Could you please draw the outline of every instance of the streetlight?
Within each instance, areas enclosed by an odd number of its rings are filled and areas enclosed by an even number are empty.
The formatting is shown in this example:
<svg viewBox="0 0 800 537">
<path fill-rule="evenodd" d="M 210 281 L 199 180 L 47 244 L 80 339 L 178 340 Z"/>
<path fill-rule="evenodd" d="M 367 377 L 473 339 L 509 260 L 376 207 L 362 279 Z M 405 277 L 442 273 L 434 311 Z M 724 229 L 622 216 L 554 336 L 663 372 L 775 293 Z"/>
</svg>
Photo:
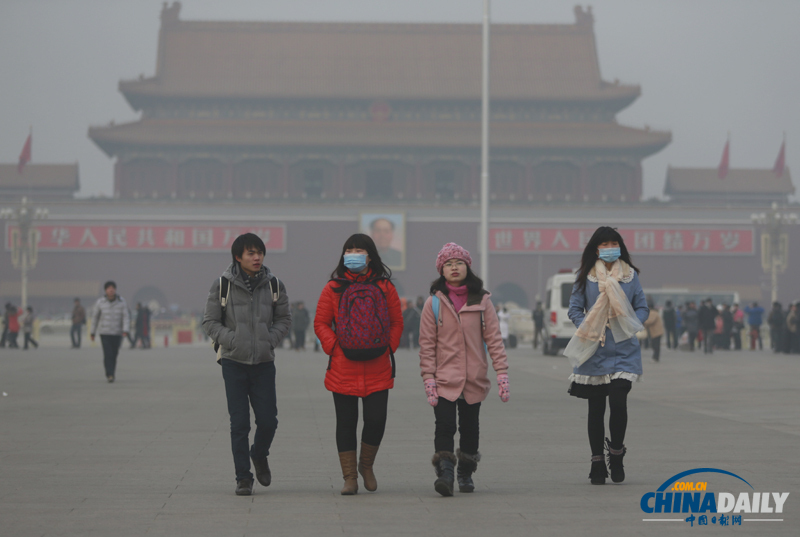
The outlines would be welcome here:
<svg viewBox="0 0 800 537">
<path fill-rule="evenodd" d="M 33 208 L 29 206 L 27 198 L 23 197 L 19 208 L 0 208 L 0 219 L 15 221 L 16 226 L 11 228 L 10 236 L 12 263 L 15 268 L 20 268 L 22 276 L 21 285 L 21 307 L 23 311 L 27 308 L 27 272 L 29 268 L 35 268 L 38 256 L 39 233 L 34 224 L 34 220 L 40 220 L 48 218 L 50 212 L 45 208 Z"/>
<path fill-rule="evenodd" d="M 750 216 L 753 224 L 765 226 L 766 230 L 761 236 L 762 267 L 764 271 L 771 274 L 771 302 L 776 302 L 778 297 L 777 278 L 778 271 L 783 273 L 788 266 L 788 255 L 789 239 L 788 234 L 784 227 L 798 224 L 798 215 L 794 213 L 779 213 L 777 202 L 773 202 L 770 213 L 754 213 Z"/>
<path fill-rule="evenodd" d="M 489 108 L 490 104 L 489 95 L 489 61 L 490 39 L 490 0 L 484 0 L 483 30 L 482 37 L 482 119 L 481 148 L 481 193 L 479 237 L 479 243 L 481 256 L 480 275 L 483 279 L 485 287 L 489 289 L 489 190 L 489 127 L 490 115 Z"/>
</svg>

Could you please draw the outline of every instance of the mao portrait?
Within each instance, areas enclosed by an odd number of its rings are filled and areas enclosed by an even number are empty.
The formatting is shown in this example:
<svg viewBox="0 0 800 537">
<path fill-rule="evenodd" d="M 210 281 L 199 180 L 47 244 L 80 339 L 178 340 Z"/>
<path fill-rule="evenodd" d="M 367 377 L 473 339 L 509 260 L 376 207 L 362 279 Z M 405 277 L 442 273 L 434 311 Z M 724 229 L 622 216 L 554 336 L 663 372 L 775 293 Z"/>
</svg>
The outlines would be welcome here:
<svg viewBox="0 0 800 537">
<path fill-rule="evenodd" d="M 393 270 L 405 270 L 405 219 L 403 213 L 362 213 L 360 217 L 361 232 L 369 235 L 375 242 L 377 249 L 383 263 Z"/>
</svg>

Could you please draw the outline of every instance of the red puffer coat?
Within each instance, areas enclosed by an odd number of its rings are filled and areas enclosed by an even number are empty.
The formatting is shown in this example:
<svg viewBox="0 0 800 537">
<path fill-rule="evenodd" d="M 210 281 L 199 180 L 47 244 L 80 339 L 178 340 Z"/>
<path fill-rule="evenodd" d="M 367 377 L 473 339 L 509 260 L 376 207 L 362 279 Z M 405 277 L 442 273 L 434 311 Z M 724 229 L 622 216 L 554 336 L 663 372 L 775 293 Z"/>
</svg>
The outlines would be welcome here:
<svg viewBox="0 0 800 537">
<path fill-rule="evenodd" d="M 340 295 L 333 290 L 338 284 L 331 280 L 323 289 L 318 302 L 314 322 L 314 330 L 321 343 L 323 351 L 332 358 L 325 378 L 325 387 L 330 391 L 341 394 L 363 397 L 375 392 L 391 389 L 394 383 L 392 376 L 391 360 L 388 350 L 383 356 L 367 361 L 353 361 L 345 357 L 342 350 L 337 343 L 337 336 L 331 327 L 338 313 Z M 389 310 L 390 326 L 390 347 L 393 353 L 397 349 L 403 330 L 403 322 L 399 297 L 393 284 L 387 280 L 379 280 L 378 285 L 385 293 Z M 364 274 L 353 274 L 347 271 L 345 276 L 352 281 L 363 281 L 371 278 L 371 272 Z"/>
</svg>

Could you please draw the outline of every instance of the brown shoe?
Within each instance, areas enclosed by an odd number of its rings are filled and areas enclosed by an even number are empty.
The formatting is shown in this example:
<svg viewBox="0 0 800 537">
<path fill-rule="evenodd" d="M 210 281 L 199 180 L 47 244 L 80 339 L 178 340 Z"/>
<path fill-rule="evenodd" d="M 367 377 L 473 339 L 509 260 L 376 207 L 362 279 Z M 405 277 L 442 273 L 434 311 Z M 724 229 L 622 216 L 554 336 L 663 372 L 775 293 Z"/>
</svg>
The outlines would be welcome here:
<svg viewBox="0 0 800 537">
<path fill-rule="evenodd" d="M 359 474 L 363 477 L 364 483 L 364 487 L 369 491 L 375 491 L 377 488 L 377 482 L 373 470 L 374 461 L 379 448 L 379 446 L 372 446 L 362 442 L 360 456 L 357 469 Z"/>
<path fill-rule="evenodd" d="M 342 470 L 344 481 L 344 486 L 341 490 L 341 495 L 352 495 L 357 494 L 358 489 L 357 474 L 357 456 L 356 451 L 339 452 L 340 463 Z"/>
</svg>

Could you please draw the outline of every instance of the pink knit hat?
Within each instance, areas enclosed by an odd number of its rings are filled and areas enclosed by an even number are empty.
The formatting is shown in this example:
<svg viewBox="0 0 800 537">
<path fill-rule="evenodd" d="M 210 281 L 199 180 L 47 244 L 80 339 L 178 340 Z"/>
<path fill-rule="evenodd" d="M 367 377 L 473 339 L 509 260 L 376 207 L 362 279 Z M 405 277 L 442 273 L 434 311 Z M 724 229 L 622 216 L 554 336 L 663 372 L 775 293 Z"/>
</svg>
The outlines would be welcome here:
<svg viewBox="0 0 800 537">
<path fill-rule="evenodd" d="M 470 268 L 471 266 L 472 260 L 469 252 L 457 244 L 452 242 L 444 245 L 437 256 L 436 263 L 437 270 L 441 275 L 444 264 L 451 259 L 458 259 L 464 261 Z"/>
</svg>

